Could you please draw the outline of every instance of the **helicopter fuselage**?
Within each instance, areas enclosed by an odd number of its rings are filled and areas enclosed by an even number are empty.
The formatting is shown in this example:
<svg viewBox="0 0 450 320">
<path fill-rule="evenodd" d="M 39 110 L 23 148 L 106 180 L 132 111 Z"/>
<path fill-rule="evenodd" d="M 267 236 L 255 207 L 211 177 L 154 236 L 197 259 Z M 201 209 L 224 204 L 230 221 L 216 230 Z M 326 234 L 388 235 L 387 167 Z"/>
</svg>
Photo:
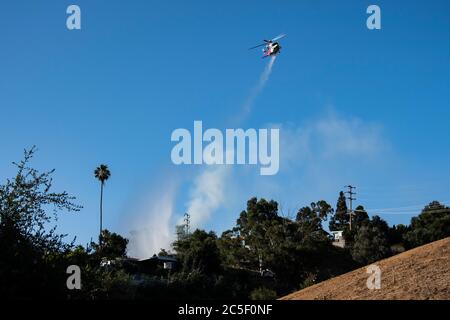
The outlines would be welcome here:
<svg viewBox="0 0 450 320">
<path fill-rule="evenodd" d="M 278 42 L 269 42 L 265 48 L 264 51 L 264 56 L 269 56 L 278 54 L 280 51 L 281 47 Z"/>
</svg>

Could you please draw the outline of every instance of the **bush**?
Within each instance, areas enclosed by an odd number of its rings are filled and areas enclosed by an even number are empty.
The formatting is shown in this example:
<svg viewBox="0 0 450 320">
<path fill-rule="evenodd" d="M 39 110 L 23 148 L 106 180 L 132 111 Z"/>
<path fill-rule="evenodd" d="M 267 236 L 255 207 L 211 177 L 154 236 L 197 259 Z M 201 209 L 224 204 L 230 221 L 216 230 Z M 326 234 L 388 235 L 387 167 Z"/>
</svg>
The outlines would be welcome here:
<svg viewBox="0 0 450 320">
<path fill-rule="evenodd" d="M 261 288 L 254 289 L 250 294 L 250 299 L 253 300 L 275 300 L 277 297 L 277 293 L 274 291 L 270 289 L 263 287 L 259 287 Z"/>
<path fill-rule="evenodd" d="M 313 273 L 309 273 L 306 277 L 305 279 L 300 286 L 300 290 L 313 285 L 316 284 L 317 278 L 317 274 Z"/>
</svg>

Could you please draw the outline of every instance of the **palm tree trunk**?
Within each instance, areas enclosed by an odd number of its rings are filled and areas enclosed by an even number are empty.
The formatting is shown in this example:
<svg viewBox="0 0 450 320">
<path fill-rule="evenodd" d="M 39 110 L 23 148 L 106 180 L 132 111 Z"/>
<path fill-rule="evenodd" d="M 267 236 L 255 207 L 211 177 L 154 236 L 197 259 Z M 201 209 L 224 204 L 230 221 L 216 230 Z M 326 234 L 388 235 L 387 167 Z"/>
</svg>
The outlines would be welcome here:
<svg viewBox="0 0 450 320">
<path fill-rule="evenodd" d="M 100 204 L 100 227 L 99 242 L 100 248 L 102 245 L 102 208 L 103 192 L 103 182 L 101 182 L 101 187 Z"/>
</svg>

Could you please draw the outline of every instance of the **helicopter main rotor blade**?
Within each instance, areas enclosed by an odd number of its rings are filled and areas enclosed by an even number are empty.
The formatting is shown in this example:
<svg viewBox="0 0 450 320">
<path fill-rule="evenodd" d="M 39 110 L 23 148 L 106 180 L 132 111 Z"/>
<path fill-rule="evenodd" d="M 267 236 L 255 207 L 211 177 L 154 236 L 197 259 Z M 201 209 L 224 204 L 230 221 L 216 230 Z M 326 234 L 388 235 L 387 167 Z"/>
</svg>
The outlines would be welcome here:
<svg viewBox="0 0 450 320">
<path fill-rule="evenodd" d="M 275 41 L 280 39 L 286 36 L 286 34 L 281 34 L 279 35 L 271 40 L 271 41 Z"/>
<path fill-rule="evenodd" d="M 249 50 L 264 46 L 268 45 L 265 43 L 263 44 L 262 44 L 249 48 Z"/>
</svg>

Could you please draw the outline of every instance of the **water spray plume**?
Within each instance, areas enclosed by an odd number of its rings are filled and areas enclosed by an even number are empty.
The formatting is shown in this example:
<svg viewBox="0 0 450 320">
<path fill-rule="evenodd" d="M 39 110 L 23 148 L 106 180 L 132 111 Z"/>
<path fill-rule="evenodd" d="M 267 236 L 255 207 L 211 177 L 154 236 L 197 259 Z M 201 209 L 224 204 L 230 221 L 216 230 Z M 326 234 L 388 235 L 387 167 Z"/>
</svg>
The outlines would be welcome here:
<svg viewBox="0 0 450 320">
<path fill-rule="evenodd" d="M 255 87 L 254 86 L 249 95 L 245 101 L 241 111 L 240 120 L 245 119 L 251 112 L 255 101 L 264 88 L 270 76 L 277 56 L 270 56 L 270 60 L 267 63 L 264 69 L 259 78 L 259 80 Z"/>
</svg>

